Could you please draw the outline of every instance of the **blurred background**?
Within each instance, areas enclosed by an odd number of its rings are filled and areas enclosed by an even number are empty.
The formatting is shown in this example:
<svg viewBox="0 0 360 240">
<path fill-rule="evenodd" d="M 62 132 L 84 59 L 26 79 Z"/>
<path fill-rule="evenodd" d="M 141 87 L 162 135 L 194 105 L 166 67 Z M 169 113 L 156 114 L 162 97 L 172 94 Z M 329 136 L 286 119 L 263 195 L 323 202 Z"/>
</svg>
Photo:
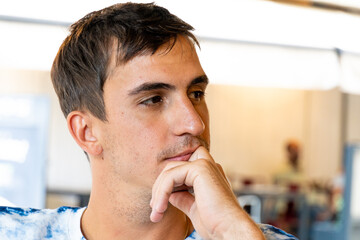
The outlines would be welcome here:
<svg viewBox="0 0 360 240">
<path fill-rule="evenodd" d="M 166 7 L 172 12 L 195 27 L 195 35 L 199 38 L 201 45 L 199 56 L 211 83 L 208 89 L 207 100 L 211 118 L 211 152 L 215 159 L 223 165 L 241 204 L 257 222 L 273 224 L 303 239 L 322 240 L 341 239 L 358 239 L 360 235 L 360 24 L 360 3 L 355 0 L 281 0 L 273 1 L 263 0 L 181 1 L 157 0 L 157 4 Z M 55 208 L 63 205 L 86 206 L 91 188 L 90 166 L 84 154 L 69 134 L 50 80 L 50 67 L 59 47 L 67 35 L 69 25 L 91 11 L 100 9 L 121 1 L 49 0 L 0 1 L 0 205 L 10 205 L 22 207 Z"/>
</svg>

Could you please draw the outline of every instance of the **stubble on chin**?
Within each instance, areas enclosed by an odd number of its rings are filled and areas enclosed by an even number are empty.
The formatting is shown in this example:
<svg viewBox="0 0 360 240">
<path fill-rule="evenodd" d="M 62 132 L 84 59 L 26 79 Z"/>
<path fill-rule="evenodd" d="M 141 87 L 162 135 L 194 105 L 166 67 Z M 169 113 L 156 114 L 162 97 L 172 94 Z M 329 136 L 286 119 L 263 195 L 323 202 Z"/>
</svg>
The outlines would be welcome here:
<svg viewBox="0 0 360 240">
<path fill-rule="evenodd" d="M 118 206 L 114 205 L 114 212 L 118 217 L 123 219 L 129 223 L 145 225 L 143 224 L 151 224 L 150 218 L 151 210 L 150 204 L 151 196 L 151 188 L 149 192 L 149 190 L 139 191 L 134 198 L 135 200 L 130 203 L 132 204 L 121 204 L 120 202 Z"/>
<path fill-rule="evenodd" d="M 152 197 L 152 191 L 151 187 L 137 188 L 132 189 L 132 193 L 128 193 L 131 197 L 132 201 L 131 203 L 123 204 L 119 203 L 114 205 L 114 213 L 119 217 L 126 220 L 127 222 L 131 223 L 144 225 L 149 224 L 155 224 L 150 221 L 150 215 L 152 210 L 150 206 L 150 201 Z M 157 158 L 158 162 L 162 161 L 166 157 L 174 155 L 187 148 L 192 148 L 196 146 L 203 146 L 209 150 L 209 143 L 202 138 L 189 136 L 185 136 L 182 141 L 175 145 L 171 147 L 165 149 L 158 154 Z M 154 176 L 154 179 L 148 179 L 143 181 L 152 181 L 153 184 L 160 172 L 155 172 L 159 169 L 156 169 L 151 176 Z M 169 210 L 175 208 L 169 203 L 168 209 L 165 213 L 166 216 Z M 113 199 L 117 199 L 119 193 L 112 192 L 114 193 Z M 128 195 L 125 192 L 124 195 Z"/>
<path fill-rule="evenodd" d="M 115 208 L 114 210 L 119 218 L 126 219 L 127 222 L 130 223 L 138 225 L 143 225 L 143 226 L 155 224 L 150 219 L 150 215 L 152 210 L 150 206 L 151 194 L 147 193 L 147 194 L 143 193 L 137 197 L 138 201 L 134 201 L 133 204 L 125 206 L 121 208 Z M 174 210 L 178 211 L 175 207 L 168 203 L 168 208 L 166 212 L 164 214 L 164 219 L 169 213 L 169 211 L 174 211 Z"/>
</svg>

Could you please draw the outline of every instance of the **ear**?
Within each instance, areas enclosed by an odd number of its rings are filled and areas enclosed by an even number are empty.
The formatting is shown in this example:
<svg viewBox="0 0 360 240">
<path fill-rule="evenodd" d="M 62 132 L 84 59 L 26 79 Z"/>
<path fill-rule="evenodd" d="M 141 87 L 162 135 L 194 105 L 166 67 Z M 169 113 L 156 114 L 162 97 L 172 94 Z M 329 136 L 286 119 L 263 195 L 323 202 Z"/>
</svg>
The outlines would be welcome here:
<svg viewBox="0 0 360 240">
<path fill-rule="evenodd" d="M 78 111 L 72 111 L 67 117 L 67 122 L 68 128 L 72 136 L 77 143 L 84 151 L 93 156 L 100 155 L 103 151 L 102 147 L 94 133 L 92 126 L 93 126 L 93 118 L 86 113 Z"/>
</svg>

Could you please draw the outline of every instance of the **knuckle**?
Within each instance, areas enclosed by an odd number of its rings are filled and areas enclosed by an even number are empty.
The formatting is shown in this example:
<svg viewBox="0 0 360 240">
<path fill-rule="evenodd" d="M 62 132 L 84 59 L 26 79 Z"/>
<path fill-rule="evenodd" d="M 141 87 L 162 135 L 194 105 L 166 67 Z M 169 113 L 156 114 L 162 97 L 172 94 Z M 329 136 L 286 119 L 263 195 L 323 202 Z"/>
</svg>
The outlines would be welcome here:
<svg viewBox="0 0 360 240">
<path fill-rule="evenodd" d="M 198 167 L 198 171 L 203 172 L 209 172 L 213 170 L 211 169 L 215 169 L 214 168 L 213 164 L 209 161 L 205 159 L 198 159 L 197 161 L 196 159 L 196 164 Z"/>
<path fill-rule="evenodd" d="M 207 166 L 211 163 L 207 160 L 205 159 L 200 159 L 196 160 L 196 163 L 201 166 Z"/>
</svg>

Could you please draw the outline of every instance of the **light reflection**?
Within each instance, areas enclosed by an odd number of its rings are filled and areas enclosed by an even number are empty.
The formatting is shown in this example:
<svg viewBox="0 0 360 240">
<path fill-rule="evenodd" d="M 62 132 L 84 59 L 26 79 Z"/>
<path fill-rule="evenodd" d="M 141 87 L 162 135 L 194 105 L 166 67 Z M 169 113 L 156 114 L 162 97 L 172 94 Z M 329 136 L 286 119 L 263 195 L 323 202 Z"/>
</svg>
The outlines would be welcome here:
<svg viewBox="0 0 360 240">
<path fill-rule="evenodd" d="M 8 187 L 12 185 L 14 178 L 14 166 L 7 163 L 0 163 L 0 187 Z"/>
<path fill-rule="evenodd" d="M 0 99 L 0 117 L 7 117 L 24 118 L 28 117 L 30 115 L 32 106 L 31 105 L 31 101 L 27 99 L 18 98 L 2 97 Z"/>
<path fill-rule="evenodd" d="M 0 159 L 2 160 L 15 162 L 20 163 L 24 163 L 26 159 L 29 149 L 30 145 L 28 140 L 22 139 L 21 140 L 8 138 L 0 138 Z M 0 176 L 2 176 L 1 172 Z"/>
</svg>

